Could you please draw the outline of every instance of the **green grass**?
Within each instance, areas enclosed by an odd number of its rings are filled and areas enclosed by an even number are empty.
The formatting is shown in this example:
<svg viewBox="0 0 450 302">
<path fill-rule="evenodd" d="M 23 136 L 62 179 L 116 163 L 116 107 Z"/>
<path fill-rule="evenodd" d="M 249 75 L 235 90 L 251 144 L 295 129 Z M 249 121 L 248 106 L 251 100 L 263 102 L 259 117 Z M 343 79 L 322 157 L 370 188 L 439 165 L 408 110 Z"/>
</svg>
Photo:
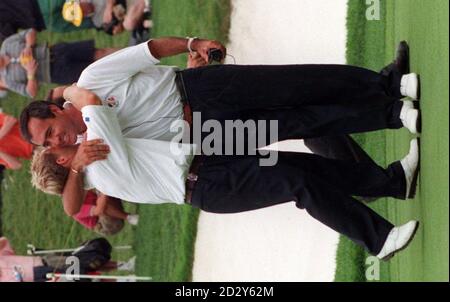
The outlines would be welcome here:
<svg viewBox="0 0 450 302">
<path fill-rule="evenodd" d="M 381 265 L 381 281 L 449 281 L 449 251 L 448 236 L 449 232 L 448 207 L 448 102 L 449 98 L 448 87 L 448 1 L 444 0 L 423 1 L 419 0 L 385 0 L 381 2 L 382 14 L 381 21 L 365 21 L 365 8 L 364 1 L 350 0 L 348 10 L 348 28 L 347 57 L 348 63 L 378 70 L 393 59 L 397 43 L 402 40 L 407 40 L 411 48 L 411 69 L 421 75 L 422 85 L 421 105 L 423 121 L 423 130 L 421 136 L 421 170 L 417 195 L 413 201 L 401 202 L 391 199 L 376 202 L 373 206 L 378 212 L 396 224 L 400 224 L 412 219 L 418 219 L 422 224 L 415 239 L 409 247 L 387 263 Z M 395 131 L 383 131 L 357 136 L 358 140 L 377 162 L 384 165 L 403 157 L 407 152 L 411 136 L 405 129 Z M 341 238 L 337 255 L 336 281 L 365 281 L 365 252 L 346 239 Z"/>
<path fill-rule="evenodd" d="M 138 211 L 141 217 L 139 225 L 135 230 L 128 226 L 119 234 L 108 239 L 115 245 L 133 244 L 137 259 L 137 275 L 152 276 L 154 281 L 189 281 L 191 276 L 198 212 L 187 206 L 163 205 L 149 206 L 126 205 L 131 212 Z M 23 254 L 26 250 L 26 243 L 32 243 L 38 246 L 49 248 L 59 248 L 75 246 L 85 240 L 96 237 L 94 233 L 87 231 L 63 214 L 62 202 L 57 198 L 48 196 L 33 189 L 30 184 L 29 168 L 27 163 L 21 171 L 6 171 L 2 185 L 2 205 L 0 218 L 2 234 L 9 237 L 17 252 Z M 187 1 L 163 0 L 152 0 L 154 27 L 152 37 L 171 36 L 194 36 L 219 40 L 226 43 L 229 24 L 230 4 L 228 0 L 191 0 Z M 46 32 L 38 34 L 38 40 L 53 43 L 64 41 L 74 41 L 95 38 L 97 47 L 123 47 L 127 45 L 129 36 L 125 34 L 113 38 L 95 30 L 86 30 L 60 34 Z M 30 101 L 12 93 L 0 101 L 4 112 L 18 117 L 23 107 Z M 185 67 L 187 55 L 180 55 L 175 57 L 163 60 L 163 64 Z M 55 85 L 42 85 L 37 98 L 44 98 L 49 88 Z M 118 255 L 122 260 L 129 256 L 126 251 Z"/>
</svg>

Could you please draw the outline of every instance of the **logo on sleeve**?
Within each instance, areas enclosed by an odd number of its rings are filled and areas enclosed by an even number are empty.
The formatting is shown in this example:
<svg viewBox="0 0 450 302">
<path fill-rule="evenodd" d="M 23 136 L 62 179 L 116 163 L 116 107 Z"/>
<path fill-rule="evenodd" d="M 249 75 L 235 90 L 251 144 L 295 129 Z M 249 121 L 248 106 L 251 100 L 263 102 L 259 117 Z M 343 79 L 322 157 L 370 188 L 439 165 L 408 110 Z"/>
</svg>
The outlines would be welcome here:
<svg viewBox="0 0 450 302">
<path fill-rule="evenodd" d="M 114 108 L 118 106 L 119 104 L 119 103 L 115 96 L 109 96 L 106 100 L 106 105 L 111 108 Z"/>
</svg>

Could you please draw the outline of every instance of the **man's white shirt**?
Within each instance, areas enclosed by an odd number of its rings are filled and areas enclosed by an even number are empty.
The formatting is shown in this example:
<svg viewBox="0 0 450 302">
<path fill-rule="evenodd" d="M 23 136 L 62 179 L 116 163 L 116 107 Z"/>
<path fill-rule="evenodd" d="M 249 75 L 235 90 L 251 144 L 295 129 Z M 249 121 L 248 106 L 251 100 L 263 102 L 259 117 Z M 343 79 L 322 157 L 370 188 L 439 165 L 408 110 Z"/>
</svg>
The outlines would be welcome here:
<svg viewBox="0 0 450 302">
<path fill-rule="evenodd" d="M 183 120 L 183 112 L 180 95 L 175 83 L 175 75 L 176 67 L 164 66 L 156 66 L 160 62 L 151 53 L 146 42 L 138 45 L 120 50 L 93 63 L 83 71 L 78 81 L 77 86 L 88 89 L 98 95 L 104 105 L 114 108 L 116 111 L 120 127 L 124 136 L 130 138 L 146 138 L 170 141 L 177 133 L 170 131 L 170 125 L 175 121 Z"/>
<path fill-rule="evenodd" d="M 195 145 L 148 139 L 142 139 L 124 138 L 121 131 L 115 109 L 98 105 L 90 105 L 82 108 L 83 119 L 87 127 L 87 140 L 102 138 L 109 146 L 111 151 L 106 160 L 97 161 L 86 167 L 84 179 L 85 190 L 95 188 L 104 194 L 131 202 L 156 204 L 165 203 L 183 204 L 185 200 L 185 182 L 191 162 L 195 153 Z"/>
</svg>

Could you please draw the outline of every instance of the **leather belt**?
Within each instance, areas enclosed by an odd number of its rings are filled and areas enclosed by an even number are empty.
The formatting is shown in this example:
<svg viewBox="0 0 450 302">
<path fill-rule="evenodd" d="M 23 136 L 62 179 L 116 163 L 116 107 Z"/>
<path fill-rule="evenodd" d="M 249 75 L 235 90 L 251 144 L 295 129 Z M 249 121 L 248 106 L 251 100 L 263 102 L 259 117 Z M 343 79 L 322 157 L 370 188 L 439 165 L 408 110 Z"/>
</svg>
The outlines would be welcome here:
<svg viewBox="0 0 450 302">
<path fill-rule="evenodd" d="M 185 196 L 185 203 L 191 204 L 192 200 L 192 197 L 195 186 L 198 179 L 198 170 L 201 163 L 201 157 L 196 155 L 193 159 L 189 169 L 188 176 L 187 174 L 185 185 L 186 189 Z M 183 106 L 183 118 L 191 127 L 192 123 L 192 111 L 188 101 L 187 95 L 181 72 L 180 71 L 176 71 L 175 81 L 176 85 L 181 97 L 181 102 Z"/>
<path fill-rule="evenodd" d="M 189 169 L 189 172 L 186 179 L 185 203 L 190 204 L 192 204 L 192 197 L 198 178 L 198 170 L 202 163 L 201 156 L 196 155 L 193 160 Z"/>
</svg>

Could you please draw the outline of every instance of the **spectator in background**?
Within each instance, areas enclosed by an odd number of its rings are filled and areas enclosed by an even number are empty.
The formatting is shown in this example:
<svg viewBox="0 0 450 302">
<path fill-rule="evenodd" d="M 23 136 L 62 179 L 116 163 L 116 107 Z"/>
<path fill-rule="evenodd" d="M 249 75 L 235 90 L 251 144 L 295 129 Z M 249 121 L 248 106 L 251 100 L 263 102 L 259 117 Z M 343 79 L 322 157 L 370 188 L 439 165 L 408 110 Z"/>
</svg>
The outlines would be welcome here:
<svg viewBox="0 0 450 302">
<path fill-rule="evenodd" d="M 66 21 L 63 17 L 62 13 L 64 5 L 66 2 L 66 0 L 39 0 L 38 3 L 47 29 L 53 32 L 65 32 L 95 28 L 91 18 L 83 18 L 78 26 L 76 26 L 72 23 Z M 97 0 L 100 2 L 104 2 L 107 0 Z M 93 13 L 86 10 L 86 14 Z"/>
<path fill-rule="evenodd" d="M 112 247 L 106 239 L 102 238 L 94 239 L 84 243 L 81 247 L 72 253 L 60 255 L 56 254 L 51 254 L 43 256 L 22 256 L 16 254 L 6 237 L 0 237 L 0 282 L 44 282 L 49 280 L 46 278 L 47 273 L 66 273 L 70 265 L 66 264 L 66 258 L 72 255 L 76 256 L 80 261 L 80 273 L 83 274 L 99 271 L 109 271 L 113 270 L 134 272 L 135 262 L 135 256 L 126 262 L 119 262 L 111 261 L 111 255 Z"/>
<path fill-rule="evenodd" d="M 151 20 L 149 20 L 150 14 L 150 4 L 148 0 L 107 0 L 102 19 L 102 25 L 96 24 L 97 28 L 101 26 L 107 34 L 117 34 L 125 30 L 132 32 L 135 31 L 141 31 L 151 28 L 153 24 Z"/>
<path fill-rule="evenodd" d="M 16 33 L 20 29 L 33 28 L 39 31 L 46 29 L 45 23 L 37 0 L 0 0 L 0 43 L 8 37 Z"/>
<path fill-rule="evenodd" d="M 0 88 L 5 88 L 28 97 L 34 98 L 37 94 L 39 82 L 66 84 L 71 84 L 77 80 L 81 73 L 88 65 L 101 58 L 118 50 L 117 48 L 110 48 L 96 49 L 94 40 L 89 40 L 70 43 L 60 43 L 49 47 L 46 45 L 36 45 L 36 31 L 33 29 L 28 29 L 7 38 L 3 43 L 0 49 Z"/>
<path fill-rule="evenodd" d="M 79 1 L 70 1 L 63 6 L 62 14 L 64 19 L 77 27 L 82 25 L 86 20 L 90 20 L 94 26 L 99 30 L 103 30 L 110 35 L 116 35 L 121 33 L 125 30 L 133 32 L 135 36 L 138 32 L 141 36 L 144 31 L 148 31 L 152 27 L 153 23 L 150 19 L 150 5 L 149 0 L 81 0 Z"/>
<path fill-rule="evenodd" d="M 125 30 L 132 31 L 144 28 L 150 28 L 152 24 L 149 19 L 150 11 L 150 4 L 148 0 L 77 0 L 72 3 L 66 4 L 67 0 L 0 0 L 0 42 L 9 36 L 15 34 L 19 29 L 34 28 L 38 31 L 47 29 L 53 32 L 65 32 L 95 28 L 106 31 L 110 34 L 117 34 Z M 82 17 L 76 20 L 69 16 L 74 12 L 75 7 L 78 7 Z M 64 17 L 63 7 L 67 12 L 66 20 Z"/>
<path fill-rule="evenodd" d="M 30 159 L 32 155 L 33 150 L 33 146 L 24 140 L 23 139 L 20 133 L 19 125 L 17 119 L 13 117 L 0 112 L 0 165 L 6 166 L 4 168 L 15 170 L 20 169 L 22 166 L 21 159 Z"/>
</svg>

